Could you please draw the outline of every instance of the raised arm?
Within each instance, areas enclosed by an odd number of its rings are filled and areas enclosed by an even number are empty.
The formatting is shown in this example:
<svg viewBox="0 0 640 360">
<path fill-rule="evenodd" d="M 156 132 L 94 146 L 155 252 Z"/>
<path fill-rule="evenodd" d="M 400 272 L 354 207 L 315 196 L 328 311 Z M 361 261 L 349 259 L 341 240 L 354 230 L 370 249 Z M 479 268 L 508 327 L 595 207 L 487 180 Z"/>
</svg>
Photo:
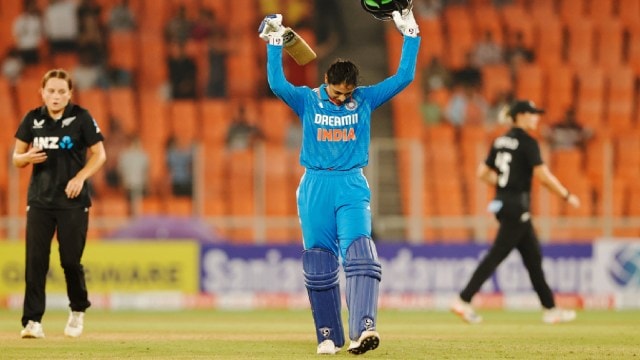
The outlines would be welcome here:
<svg viewBox="0 0 640 360">
<path fill-rule="evenodd" d="M 278 14 L 272 14 L 265 17 L 261 23 L 258 30 L 260 38 L 267 42 L 267 78 L 270 88 L 276 96 L 280 98 L 297 112 L 295 108 L 296 87 L 287 80 L 284 73 L 282 54 L 284 41 L 283 36 L 285 32 L 285 28 L 282 24 L 282 15 Z"/>
<path fill-rule="evenodd" d="M 372 86 L 363 88 L 363 91 L 369 92 L 369 96 L 372 100 L 371 105 L 373 110 L 388 101 L 405 88 L 412 82 L 415 76 L 416 67 L 418 52 L 420 44 L 419 29 L 411 10 L 402 16 L 398 11 L 393 11 L 393 19 L 397 28 L 404 37 L 400 61 L 396 73 L 377 84 Z"/>
</svg>

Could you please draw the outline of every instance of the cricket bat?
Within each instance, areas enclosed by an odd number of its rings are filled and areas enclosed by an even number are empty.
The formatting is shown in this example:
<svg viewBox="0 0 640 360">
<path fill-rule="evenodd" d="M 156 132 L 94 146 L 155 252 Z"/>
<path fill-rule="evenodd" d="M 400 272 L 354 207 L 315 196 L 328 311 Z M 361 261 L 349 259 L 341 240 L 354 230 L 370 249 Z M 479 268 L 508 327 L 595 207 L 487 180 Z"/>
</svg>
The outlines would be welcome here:
<svg viewBox="0 0 640 360">
<path fill-rule="evenodd" d="M 283 36 L 283 42 L 284 50 L 295 60 L 298 65 L 304 65 L 315 59 L 317 56 L 313 49 L 311 48 L 303 38 L 292 29 L 290 27 L 286 27 Z"/>
</svg>

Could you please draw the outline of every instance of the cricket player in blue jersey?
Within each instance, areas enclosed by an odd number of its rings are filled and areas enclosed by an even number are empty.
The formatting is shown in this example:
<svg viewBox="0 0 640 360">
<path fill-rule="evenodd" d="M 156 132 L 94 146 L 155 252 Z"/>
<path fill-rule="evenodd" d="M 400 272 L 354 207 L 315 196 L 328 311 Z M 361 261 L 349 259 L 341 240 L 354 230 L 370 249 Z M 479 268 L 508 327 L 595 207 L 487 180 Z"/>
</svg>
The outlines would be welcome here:
<svg viewBox="0 0 640 360">
<path fill-rule="evenodd" d="M 346 276 L 346 302 L 349 314 L 349 353 L 362 354 L 378 347 L 380 340 L 376 325 L 379 284 L 382 272 L 375 245 L 371 238 L 370 190 L 362 169 L 368 164 L 371 113 L 410 84 L 414 77 L 420 40 L 418 27 L 410 9 L 401 13 L 394 10 L 393 19 L 397 28 L 404 36 L 401 59 L 396 74 L 373 86 L 358 86 L 358 68 L 350 61 L 339 59 L 332 64 L 324 75 L 325 83 L 314 89 L 304 86 L 294 86 L 286 80 L 282 66 L 283 31 L 281 14 L 267 16 L 259 27 L 260 37 L 267 41 L 267 60 L 268 82 L 273 92 L 294 110 L 302 123 L 303 133 L 300 162 L 306 169 L 297 190 L 297 207 L 302 230 L 304 250 L 302 260 L 304 276 L 316 329 L 318 354 L 335 354 L 345 345 L 344 332 L 341 317 L 341 300 L 339 284 L 339 258 Z"/>
</svg>

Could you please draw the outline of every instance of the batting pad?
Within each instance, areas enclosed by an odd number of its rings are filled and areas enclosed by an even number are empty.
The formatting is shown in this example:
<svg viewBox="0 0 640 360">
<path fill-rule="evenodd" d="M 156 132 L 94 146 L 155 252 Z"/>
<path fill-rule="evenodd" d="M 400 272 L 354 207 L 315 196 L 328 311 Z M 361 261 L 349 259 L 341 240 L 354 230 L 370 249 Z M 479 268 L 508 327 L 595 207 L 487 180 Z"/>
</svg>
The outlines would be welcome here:
<svg viewBox="0 0 640 360">
<path fill-rule="evenodd" d="M 315 59 L 317 55 L 314 51 L 303 38 L 299 35 L 291 28 L 287 27 L 283 35 L 284 50 L 295 60 L 298 65 L 304 65 Z"/>
<path fill-rule="evenodd" d="M 310 249 L 304 251 L 302 258 L 304 276 L 316 329 L 318 344 L 327 339 L 332 340 L 337 347 L 342 347 L 345 342 L 343 326 L 341 316 L 341 301 L 339 283 L 339 265 L 338 258 L 332 253 L 328 251 L 320 249 Z"/>
<path fill-rule="evenodd" d="M 349 333 L 350 339 L 355 341 L 359 338 L 361 333 L 366 330 L 375 330 L 376 324 L 378 296 L 379 294 L 379 283 L 381 280 L 382 269 L 377 254 L 375 245 L 371 239 L 366 237 L 361 237 L 354 241 L 349 247 L 346 252 L 346 259 L 344 262 L 344 269 L 346 277 L 346 299 L 349 312 Z"/>
</svg>

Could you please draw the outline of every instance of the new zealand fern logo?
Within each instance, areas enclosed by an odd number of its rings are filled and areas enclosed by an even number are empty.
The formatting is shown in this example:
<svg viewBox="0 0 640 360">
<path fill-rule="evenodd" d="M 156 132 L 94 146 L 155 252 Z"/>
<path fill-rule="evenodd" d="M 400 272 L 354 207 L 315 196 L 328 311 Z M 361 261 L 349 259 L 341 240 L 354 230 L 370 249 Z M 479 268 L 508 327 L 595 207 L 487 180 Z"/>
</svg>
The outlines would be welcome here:
<svg viewBox="0 0 640 360">
<path fill-rule="evenodd" d="M 609 266 L 609 273 L 615 283 L 622 287 L 631 288 L 640 288 L 640 248 L 632 248 L 625 246 L 616 252 L 614 257 L 615 261 Z"/>
<path fill-rule="evenodd" d="M 70 137 L 68 136 L 64 136 L 61 140 L 59 144 L 59 147 L 62 149 L 71 149 L 73 146 L 74 145 Z"/>
</svg>

